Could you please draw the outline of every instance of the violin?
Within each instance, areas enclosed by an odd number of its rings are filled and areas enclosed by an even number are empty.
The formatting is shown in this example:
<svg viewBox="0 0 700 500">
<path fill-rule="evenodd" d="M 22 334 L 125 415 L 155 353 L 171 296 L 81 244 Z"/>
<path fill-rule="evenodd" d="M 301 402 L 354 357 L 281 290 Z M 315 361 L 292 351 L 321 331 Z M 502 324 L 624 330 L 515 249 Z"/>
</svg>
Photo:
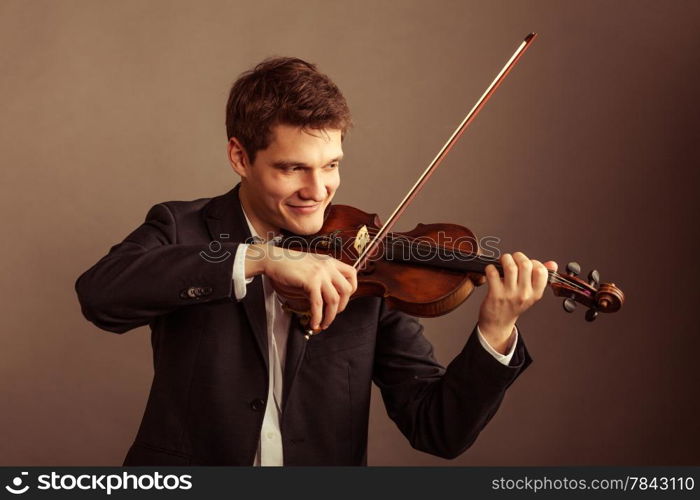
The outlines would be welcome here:
<svg viewBox="0 0 700 500">
<path fill-rule="evenodd" d="M 357 265 L 371 237 L 379 233 L 382 225 L 378 216 L 347 205 L 330 205 L 327 211 L 321 231 L 313 236 L 290 236 L 282 239 L 278 245 L 295 250 L 326 254 L 357 268 L 357 289 L 351 297 L 375 296 L 384 297 L 388 306 L 418 317 L 436 317 L 449 313 L 467 300 L 475 288 L 485 282 L 484 272 L 487 265 L 493 264 L 503 277 L 503 269 L 497 258 L 482 255 L 476 236 L 466 227 L 448 223 L 418 224 L 412 231 L 387 234 L 371 253 L 367 255 L 362 266 Z M 566 274 L 549 270 L 548 284 L 555 296 L 564 297 L 564 310 L 573 313 L 578 302 L 587 308 L 585 320 L 594 321 L 600 312 L 611 313 L 618 311 L 624 303 L 624 293 L 613 283 L 600 283 L 599 272 L 592 269 L 586 282 L 578 277 L 580 266 L 577 262 L 569 262 Z M 303 318 L 305 310 L 287 308 Z"/>
<path fill-rule="evenodd" d="M 449 313 L 465 301 L 476 287 L 485 283 L 485 267 L 492 263 L 503 277 L 503 269 L 498 259 L 484 254 L 474 234 L 466 227 L 448 223 L 419 224 L 411 231 L 399 233 L 390 231 L 392 227 L 518 60 L 537 35 L 531 32 L 519 46 L 509 60 L 385 223 L 381 223 L 378 216 L 347 205 L 329 205 L 324 216 L 324 222 L 318 234 L 309 236 L 287 235 L 277 244 L 285 248 L 327 254 L 357 269 L 358 286 L 351 298 L 370 296 L 384 297 L 388 306 L 418 317 L 434 317 Z M 579 278 L 580 264 L 571 261 L 566 267 L 566 274 L 548 270 L 548 285 L 556 296 L 564 298 L 563 305 L 566 312 L 573 312 L 579 303 L 587 308 L 585 320 L 594 321 L 599 313 L 612 313 L 618 311 L 624 303 L 624 293 L 613 283 L 601 283 L 598 270 L 591 270 L 586 281 Z M 311 313 L 300 301 L 289 299 L 282 307 L 298 316 L 302 325 L 306 327 L 305 336 L 306 340 L 321 331 L 308 328 Z"/>
</svg>

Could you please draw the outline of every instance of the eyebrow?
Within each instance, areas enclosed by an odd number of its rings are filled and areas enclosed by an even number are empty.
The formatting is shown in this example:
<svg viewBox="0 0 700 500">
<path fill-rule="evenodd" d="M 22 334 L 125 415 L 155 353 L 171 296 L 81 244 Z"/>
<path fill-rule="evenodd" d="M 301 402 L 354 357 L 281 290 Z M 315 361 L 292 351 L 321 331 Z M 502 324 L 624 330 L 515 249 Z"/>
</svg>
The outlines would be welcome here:
<svg viewBox="0 0 700 500">
<path fill-rule="evenodd" d="M 311 166 L 303 162 L 293 161 L 286 161 L 283 160 L 279 161 L 273 162 L 273 166 L 278 168 L 299 167 L 308 168 L 312 168 Z M 325 163 L 326 165 L 331 163 L 338 162 L 343 159 L 343 155 L 341 155 L 332 159 Z"/>
</svg>

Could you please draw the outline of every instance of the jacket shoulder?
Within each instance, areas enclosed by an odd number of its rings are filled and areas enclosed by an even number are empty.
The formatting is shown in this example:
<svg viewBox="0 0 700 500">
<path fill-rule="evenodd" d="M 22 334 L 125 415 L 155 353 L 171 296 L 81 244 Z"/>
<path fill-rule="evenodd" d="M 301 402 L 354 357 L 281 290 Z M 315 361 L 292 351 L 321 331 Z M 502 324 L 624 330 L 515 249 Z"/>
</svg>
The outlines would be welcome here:
<svg viewBox="0 0 700 500">
<path fill-rule="evenodd" d="M 203 197 L 190 200 L 175 200 L 163 201 L 155 204 L 155 206 L 162 205 L 166 207 L 171 213 L 175 217 L 190 213 L 202 211 L 213 198 L 214 197 Z"/>
<path fill-rule="evenodd" d="M 215 197 L 204 197 L 188 200 L 170 200 L 157 203 L 150 207 L 146 215 L 144 225 L 156 226 L 169 235 L 167 239 L 172 243 L 195 243 L 209 238 L 206 228 L 205 219 L 207 208 Z"/>
</svg>

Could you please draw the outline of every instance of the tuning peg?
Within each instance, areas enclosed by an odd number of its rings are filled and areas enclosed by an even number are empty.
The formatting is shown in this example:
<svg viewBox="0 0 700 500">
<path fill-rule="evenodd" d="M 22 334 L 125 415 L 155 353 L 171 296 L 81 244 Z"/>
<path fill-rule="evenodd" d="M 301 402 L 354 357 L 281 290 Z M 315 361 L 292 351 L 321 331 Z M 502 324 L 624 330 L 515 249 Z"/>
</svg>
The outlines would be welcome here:
<svg viewBox="0 0 700 500">
<path fill-rule="evenodd" d="M 575 276 L 577 276 L 580 272 L 581 267 L 580 266 L 577 262 L 574 261 L 570 262 L 566 265 L 566 270 L 568 274 Z"/>
<path fill-rule="evenodd" d="M 563 307 L 566 312 L 571 313 L 576 309 L 577 304 L 572 298 L 568 298 L 563 301 Z"/>
<path fill-rule="evenodd" d="M 593 309 L 588 309 L 590 310 L 586 311 L 585 317 L 586 321 L 591 322 L 595 320 L 598 314 L 597 310 Z"/>
<path fill-rule="evenodd" d="M 588 277 L 589 283 L 592 287 L 596 287 L 599 285 L 600 279 L 599 273 L 598 271 L 594 269 L 589 272 Z"/>
</svg>

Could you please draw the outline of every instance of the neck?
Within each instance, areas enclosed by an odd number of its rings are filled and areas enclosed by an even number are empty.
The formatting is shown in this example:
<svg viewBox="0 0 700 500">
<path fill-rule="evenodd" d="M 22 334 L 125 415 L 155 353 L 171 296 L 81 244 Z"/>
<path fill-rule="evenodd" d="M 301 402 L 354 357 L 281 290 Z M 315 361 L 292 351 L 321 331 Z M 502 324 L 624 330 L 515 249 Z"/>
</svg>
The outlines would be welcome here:
<svg viewBox="0 0 700 500">
<path fill-rule="evenodd" d="M 254 229 L 260 237 L 266 240 L 269 235 L 272 234 L 276 235 L 280 233 L 280 228 L 271 225 L 262 220 L 257 214 L 251 203 L 246 183 L 242 181 L 239 193 L 240 200 L 244 211 Z"/>
</svg>

